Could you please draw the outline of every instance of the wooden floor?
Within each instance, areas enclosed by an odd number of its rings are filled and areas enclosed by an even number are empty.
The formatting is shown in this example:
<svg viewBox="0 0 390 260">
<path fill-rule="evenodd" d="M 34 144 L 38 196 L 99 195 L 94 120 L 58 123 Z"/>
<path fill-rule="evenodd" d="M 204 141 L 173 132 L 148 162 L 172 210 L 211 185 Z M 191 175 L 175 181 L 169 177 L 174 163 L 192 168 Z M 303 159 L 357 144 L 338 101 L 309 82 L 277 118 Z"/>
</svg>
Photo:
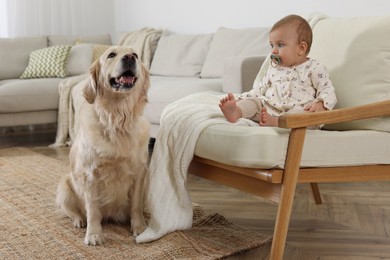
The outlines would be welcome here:
<svg viewBox="0 0 390 260">
<path fill-rule="evenodd" d="M 309 185 L 299 185 L 294 202 L 294 207 L 287 240 L 285 259 L 322 259 L 331 260 L 390 259 L 390 182 L 373 182 L 369 183 L 319 184 L 324 204 L 319 206 L 315 204 L 310 192 Z M 272 235 L 277 206 L 260 198 L 189 175 L 188 180 L 188 185 L 193 201 L 199 204 L 208 212 L 218 212 L 233 222 L 249 229 Z M 19 146 L 29 147 L 36 151 L 61 160 L 67 160 L 69 148 L 49 149 L 48 145 L 54 142 L 55 135 L 54 131 L 45 130 L 40 132 L 28 133 L 13 133 L 0 136 L 0 148 Z M 269 248 L 264 248 L 261 252 L 255 250 L 228 259 L 267 259 Z"/>
</svg>

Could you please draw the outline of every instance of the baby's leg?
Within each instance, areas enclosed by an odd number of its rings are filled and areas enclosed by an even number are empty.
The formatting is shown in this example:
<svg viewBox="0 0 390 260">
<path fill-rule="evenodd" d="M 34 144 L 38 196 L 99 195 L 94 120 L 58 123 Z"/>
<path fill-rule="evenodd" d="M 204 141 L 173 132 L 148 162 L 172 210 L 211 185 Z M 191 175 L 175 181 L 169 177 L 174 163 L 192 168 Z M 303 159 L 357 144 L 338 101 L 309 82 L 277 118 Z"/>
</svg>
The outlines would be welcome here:
<svg viewBox="0 0 390 260">
<path fill-rule="evenodd" d="M 241 118 L 241 111 L 239 107 L 237 107 L 237 103 L 232 93 L 228 93 L 228 95 L 224 98 L 220 100 L 220 102 L 219 106 L 224 115 L 229 122 L 234 123 L 240 118 Z"/>
<path fill-rule="evenodd" d="M 262 107 L 259 120 L 259 124 L 262 126 L 278 126 L 278 117 L 273 116 L 268 113 L 266 107 Z"/>
<path fill-rule="evenodd" d="M 249 119 L 253 121 L 258 122 L 258 114 L 260 113 L 262 105 L 261 102 L 262 101 L 258 98 L 246 98 L 237 102 L 237 106 L 241 111 L 241 117 L 244 118 Z"/>
</svg>

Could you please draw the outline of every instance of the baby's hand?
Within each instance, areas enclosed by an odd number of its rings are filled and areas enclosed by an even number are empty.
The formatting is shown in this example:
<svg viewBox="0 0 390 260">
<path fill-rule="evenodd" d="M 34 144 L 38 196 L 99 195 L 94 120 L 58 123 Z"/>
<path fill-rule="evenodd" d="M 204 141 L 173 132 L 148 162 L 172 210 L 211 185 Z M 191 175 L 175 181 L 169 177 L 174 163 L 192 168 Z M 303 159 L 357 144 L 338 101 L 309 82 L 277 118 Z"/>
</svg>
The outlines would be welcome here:
<svg viewBox="0 0 390 260">
<path fill-rule="evenodd" d="M 307 104 L 304 108 L 305 111 L 310 112 L 317 112 L 324 111 L 328 110 L 324 107 L 323 101 L 320 101 L 316 102 Z"/>
</svg>

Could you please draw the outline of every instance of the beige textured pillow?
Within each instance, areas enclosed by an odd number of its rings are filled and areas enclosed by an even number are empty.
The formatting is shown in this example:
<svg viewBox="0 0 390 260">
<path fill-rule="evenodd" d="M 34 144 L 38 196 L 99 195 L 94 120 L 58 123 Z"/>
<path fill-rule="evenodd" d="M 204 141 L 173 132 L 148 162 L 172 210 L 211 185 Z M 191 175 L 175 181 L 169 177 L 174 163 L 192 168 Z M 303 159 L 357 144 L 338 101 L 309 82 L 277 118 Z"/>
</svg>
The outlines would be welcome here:
<svg viewBox="0 0 390 260">
<path fill-rule="evenodd" d="M 66 70 L 68 75 L 71 76 L 79 75 L 85 73 L 87 73 L 92 63 L 93 48 L 93 44 L 77 44 L 73 46 L 72 46 L 71 50 L 70 50 L 66 66 Z"/>
<path fill-rule="evenodd" d="M 209 48 L 212 38 L 212 34 L 202 35 L 193 35 L 163 34 L 158 43 L 151 65 L 150 72 L 152 75 L 192 77 L 199 76 Z"/>
<path fill-rule="evenodd" d="M 112 46 L 110 45 L 98 44 L 94 44 L 96 45 L 93 45 L 93 53 L 92 62 L 93 62 L 100 58 L 101 55 L 110 47 Z"/>
<path fill-rule="evenodd" d="M 200 74 L 202 78 L 218 78 L 222 77 L 223 63 L 226 58 L 236 56 L 264 56 L 268 55 L 270 51 L 268 34 L 269 32 L 269 28 L 259 28 L 235 29 L 219 28 L 214 36 L 206 59 Z"/>
<path fill-rule="evenodd" d="M 336 108 L 342 108 L 356 106 L 379 101 L 388 100 L 390 97 L 390 16 L 385 17 L 336 18 L 328 18 L 318 21 L 314 26 L 313 30 L 314 38 L 310 56 L 323 62 L 328 69 L 332 82 L 335 87 L 338 100 Z M 387 118 L 363 120 L 325 126 L 324 129 L 344 130 L 357 129 L 368 129 L 384 131 L 390 131 L 390 117 L 385 117 Z"/>
<path fill-rule="evenodd" d="M 62 78 L 67 76 L 66 68 L 66 64 L 67 58 L 71 48 L 71 45 L 60 45 L 58 46 L 53 46 L 41 49 L 34 51 L 30 54 L 29 62 L 27 67 L 20 78 L 22 79 L 37 78 L 55 78 L 57 77 Z"/>
</svg>

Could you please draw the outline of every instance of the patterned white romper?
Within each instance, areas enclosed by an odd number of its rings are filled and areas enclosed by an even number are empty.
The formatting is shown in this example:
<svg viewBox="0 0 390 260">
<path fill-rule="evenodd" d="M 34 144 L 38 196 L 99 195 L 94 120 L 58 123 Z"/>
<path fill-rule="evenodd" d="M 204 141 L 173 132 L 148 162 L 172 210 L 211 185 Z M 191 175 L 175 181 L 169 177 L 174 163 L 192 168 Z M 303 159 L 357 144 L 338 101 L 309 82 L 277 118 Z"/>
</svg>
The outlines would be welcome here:
<svg viewBox="0 0 390 260">
<path fill-rule="evenodd" d="M 243 93 L 239 96 L 237 104 L 240 108 L 242 112 L 242 117 L 258 121 L 257 116 L 263 106 L 267 107 L 267 112 L 273 116 L 279 116 L 285 113 L 299 113 L 304 112 L 304 108 L 306 104 L 319 101 L 323 101 L 325 108 L 331 110 L 335 105 L 337 101 L 334 86 L 329 78 L 329 74 L 325 66 L 316 60 L 309 58 L 307 61 L 299 65 L 291 67 L 284 67 L 280 66 L 274 67 L 270 66 L 265 77 L 264 77 L 259 85 L 248 92 Z"/>
</svg>

